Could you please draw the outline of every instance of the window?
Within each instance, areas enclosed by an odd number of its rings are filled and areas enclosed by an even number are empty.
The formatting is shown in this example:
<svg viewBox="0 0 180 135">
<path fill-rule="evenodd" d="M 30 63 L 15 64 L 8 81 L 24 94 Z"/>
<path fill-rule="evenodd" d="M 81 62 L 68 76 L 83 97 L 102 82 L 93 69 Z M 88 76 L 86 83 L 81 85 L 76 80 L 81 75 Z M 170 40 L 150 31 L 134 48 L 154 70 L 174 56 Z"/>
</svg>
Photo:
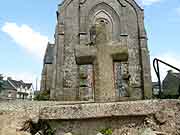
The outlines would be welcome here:
<svg viewBox="0 0 180 135">
<path fill-rule="evenodd" d="M 20 97 L 20 95 L 18 94 L 16 96 L 18 100 Z"/>
<path fill-rule="evenodd" d="M 12 94 L 10 93 L 8 93 L 8 98 L 11 98 L 12 96 Z"/>
</svg>

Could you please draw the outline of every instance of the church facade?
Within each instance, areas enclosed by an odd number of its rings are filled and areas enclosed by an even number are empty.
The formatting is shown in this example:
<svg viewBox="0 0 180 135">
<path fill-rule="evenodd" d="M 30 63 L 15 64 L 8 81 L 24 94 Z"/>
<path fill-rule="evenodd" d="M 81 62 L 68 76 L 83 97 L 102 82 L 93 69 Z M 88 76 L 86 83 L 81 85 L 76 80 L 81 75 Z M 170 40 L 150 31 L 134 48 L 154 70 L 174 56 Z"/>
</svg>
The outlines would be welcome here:
<svg viewBox="0 0 180 135">
<path fill-rule="evenodd" d="M 151 98 L 152 92 L 150 66 L 150 60 L 147 42 L 147 37 L 144 25 L 144 11 L 137 4 L 134 0 L 64 0 L 59 6 L 57 13 L 57 22 L 55 34 L 55 43 L 53 47 L 53 60 L 50 64 L 51 69 L 51 73 L 44 72 L 43 77 L 50 74 L 50 77 L 42 79 L 42 84 L 49 82 L 48 88 L 50 84 L 50 96 L 52 100 L 69 101 L 85 101 L 106 102 L 126 100 L 135 100 Z"/>
</svg>

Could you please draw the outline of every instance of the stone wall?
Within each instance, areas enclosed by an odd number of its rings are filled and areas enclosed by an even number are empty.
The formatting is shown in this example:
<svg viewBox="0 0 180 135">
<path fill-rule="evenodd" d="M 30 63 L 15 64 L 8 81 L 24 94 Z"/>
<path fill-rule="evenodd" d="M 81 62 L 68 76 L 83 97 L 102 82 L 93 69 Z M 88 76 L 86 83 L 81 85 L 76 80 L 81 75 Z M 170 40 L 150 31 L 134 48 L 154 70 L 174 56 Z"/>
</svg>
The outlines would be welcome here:
<svg viewBox="0 0 180 135">
<path fill-rule="evenodd" d="M 35 124 L 42 120 L 46 121 L 50 125 L 52 129 L 56 129 L 56 135 L 63 135 L 66 133 L 70 132 L 74 135 L 95 135 L 102 129 L 108 128 L 112 130 L 114 135 L 123 135 L 125 134 L 134 135 L 143 129 L 149 129 L 154 133 L 153 135 L 180 135 L 180 117 L 179 113 L 180 107 L 180 100 L 153 100 L 151 101 L 138 101 L 126 102 L 104 103 L 99 103 L 75 102 L 77 103 L 71 102 L 22 102 L 0 102 L 0 134 L 5 135 L 14 135 L 16 132 L 21 135 L 28 134 L 30 128 L 25 128 L 28 121 L 30 121 Z"/>
<path fill-rule="evenodd" d="M 77 120 L 70 120 L 72 121 L 64 120 L 60 121 L 54 120 L 49 121 L 50 125 L 54 128 L 55 128 L 58 134 L 56 135 L 63 135 L 66 133 L 70 132 L 74 135 L 94 135 L 98 134 L 101 130 L 106 129 L 112 129 L 114 135 L 121 135 L 122 132 L 129 127 L 131 128 L 135 127 L 137 129 L 143 127 L 143 122 L 145 118 L 145 116 L 132 117 L 130 116 L 128 117 L 119 117 L 103 118 L 95 119 Z"/>
<path fill-rule="evenodd" d="M 52 81 L 53 75 L 52 77 L 53 69 L 53 65 L 51 64 L 45 64 L 43 68 L 42 76 L 41 81 L 41 89 L 40 87 L 41 91 L 47 90 L 50 90 L 52 87 Z"/>
<path fill-rule="evenodd" d="M 15 100 L 17 97 L 16 98 L 17 92 L 18 91 L 14 90 L 8 89 L 10 90 L 1 90 L 0 95 L 0 100 Z"/>
</svg>

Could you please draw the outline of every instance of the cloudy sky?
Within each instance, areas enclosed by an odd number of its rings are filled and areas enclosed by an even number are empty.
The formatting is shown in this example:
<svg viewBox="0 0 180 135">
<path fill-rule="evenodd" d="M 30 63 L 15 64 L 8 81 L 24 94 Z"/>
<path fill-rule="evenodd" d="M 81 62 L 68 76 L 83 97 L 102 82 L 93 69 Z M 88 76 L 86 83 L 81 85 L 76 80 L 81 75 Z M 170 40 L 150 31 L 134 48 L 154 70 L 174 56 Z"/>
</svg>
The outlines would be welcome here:
<svg viewBox="0 0 180 135">
<path fill-rule="evenodd" d="M 1 64 L 0 69 L 0 73 L 2 73 L 6 76 L 11 76 L 15 79 L 27 81 L 31 81 L 35 82 L 36 79 L 40 80 L 40 76 L 42 67 L 42 60 L 44 53 L 48 40 L 53 42 L 53 38 L 56 20 L 56 14 L 57 6 L 62 0 L 3 0 L 0 5 L 0 60 Z M 157 57 L 170 63 L 180 68 L 180 5 L 180 0 L 136 0 L 145 10 L 145 24 L 148 34 L 149 41 L 148 42 L 151 58 Z M 168 69 L 168 68 L 161 66 L 162 72 L 163 77 Z M 156 78 L 153 71 L 152 72 L 153 80 L 157 79 Z"/>
</svg>

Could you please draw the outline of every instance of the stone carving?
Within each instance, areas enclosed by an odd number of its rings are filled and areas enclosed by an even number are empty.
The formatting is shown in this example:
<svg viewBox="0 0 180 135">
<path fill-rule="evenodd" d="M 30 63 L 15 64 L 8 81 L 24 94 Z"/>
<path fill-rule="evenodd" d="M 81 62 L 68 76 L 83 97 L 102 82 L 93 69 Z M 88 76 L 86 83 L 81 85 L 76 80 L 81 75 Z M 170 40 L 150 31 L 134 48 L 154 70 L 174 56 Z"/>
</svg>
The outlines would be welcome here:
<svg viewBox="0 0 180 135">
<path fill-rule="evenodd" d="M 93 43 L 93 45 L 97 43 L 98 44 L 100 42 L 104 42 L 108 40 L 110 35 L 109 35 L 110 33 L 108 31 L 109 28 L 108 21 L 104 19 L 97 19 L 95 23 L 90 29 L 90 40 L 92 45 Z"/>
<path fill-rule="evenodd" d="M 104 20 L 99 21 L 101 22 L 96 22 L 96 42 L 97 44 L 101 42 L 106 42 L 107 40 L 108 32 L 107 34 L 106 23 L 105 24 Z"/>
</svg>

